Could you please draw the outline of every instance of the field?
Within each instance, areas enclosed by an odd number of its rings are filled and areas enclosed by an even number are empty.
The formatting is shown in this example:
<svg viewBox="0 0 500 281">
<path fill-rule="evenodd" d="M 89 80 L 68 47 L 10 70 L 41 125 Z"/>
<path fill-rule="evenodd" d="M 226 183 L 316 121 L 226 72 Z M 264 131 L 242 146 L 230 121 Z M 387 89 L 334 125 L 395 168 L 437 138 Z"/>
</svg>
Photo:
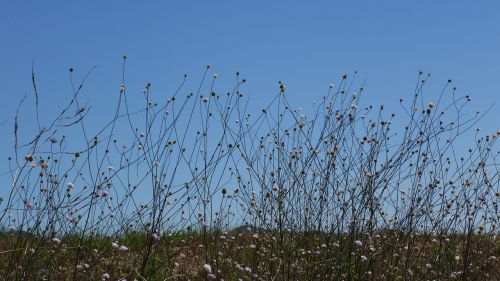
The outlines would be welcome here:
<svg viewBox="0 0 500 281">
<path fill-rule="evenodd" d="M 498 199 L 500 195 L 497 140 L 500 132 L 483 132 L 475 126 L 485 114 L 468 110 L 471 96 L 458 94 L 451 80 L 446 81 L 441 92 L 429 95 L 425 91 L 430 76 L 420 71 L 413 94 L 401 98 L 399 112 L 387 112 L 383 105 L 365 105 L 361 100 L 366 89 L 357 85 L 356 75 L 342 75 L 336 85 L 330 83 L 309 111 L 290 105 L 285 82 L 279 82 L 271 102 L 257 111 L 245 93 L 246 80 L 236 72 L 234 87 L 228 91 L 218 89 L 216 73 L 207 65 L 203 78 L 194 89 L 186 89 L 187 75 L 180 79 L 177 91 L 168 97 L 156 93 L 148 82 L 139 95 L 128 91 L 125 57 L 123 57 L 123 83 L 116 88 L 116 102 L 99 125 L 82 97 L 89 74 L 77 78 L 74 69 L 69 70 L 73 92 L 56 113 L 47 114 L 37 103 L 43 96 L 38 91 L 34 72 L 31 122 L 20 116 L 25 100 L 20 103 L 15 118 L 12 140 L 14 149 L 8 160 L 9 170 L 1 179 L 10 188 L 1 201 L 0 274 L 2 280 L 500 280 L 500 251 Z"/>
<path fill-rule="evenodd" d="M 276 240 L 277 233 L 241 229 L 227 232 L 211 233 L 209 241 L 205 243 L 202 235 L 198 233 L 180 233 L 154 240 L 148 263 L 144 266 L 144 253 L 148 248 L 147 234 L 141 233 L 132 233 L 119 238 L 97 237 L 80 241 L 79 237 L 67 236 L 56 242 L 47 239 L 43 242 L 28 236 L 21 242 L 17 238 L 15 233 L 2 234 L 2 272 L 8 272 L 4 280 L 68 280 L 75 276 L 76 280 L 94 280 L 107 279 L 102 275 L 109 274 L 109 280 L 201 280 L 209 279 L 240 280 L 402 280 L 463 280 L 463 275 L 468 280 L 499 280 L 500 270 L 496 258 L 500 253 L 500 240 L 487 236 L 472 236 L 452 235 L 437 237 L 429 235 L 418 235 L 411 237 L 392 231 L 384 231 L 373 236 L 361 235 L 356 237 L 319 235 L 313 233 L 285 234 L 283 249 Z M 74 265 L 77 247 L 81 247 L 79 263 Z M 15 249 L 20 243 L 32 248 L 21 248 L 11 252 L 7 249 Z M 205 267 L 207 254 L 210 267 L 210 272 Z M 127 244 L 127 249 L 119 247 Z"/>
</svg>

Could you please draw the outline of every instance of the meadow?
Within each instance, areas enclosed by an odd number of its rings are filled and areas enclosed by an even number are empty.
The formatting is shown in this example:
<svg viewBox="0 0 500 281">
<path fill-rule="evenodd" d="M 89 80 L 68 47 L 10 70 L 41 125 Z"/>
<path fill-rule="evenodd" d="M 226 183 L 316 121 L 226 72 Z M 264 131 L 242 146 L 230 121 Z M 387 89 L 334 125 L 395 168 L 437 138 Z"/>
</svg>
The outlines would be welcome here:
<svg viewBox="0 0 500 281">
<path fill-rule="evenodd" d="M 92 112 L 82 97 L 89 74 L 82 76 L 78 83 L 73 69 L 68 70 L 73 91 L 67 101 L 61 101 L 60 111 L 48 113 L 38 106 L 44 95 L 37 90 L 37 76 L 33 73 L 33 94 L 25 98 L 33 100 L 30 123 L 21 118 L 25 99 L 19 104 L 13 127 L 13 149 L 8 161 L 9 170 L 1 178 L 8 191 L 0 200 L 0 277 L 5 280 L 500 280 L 499 196 L 498 139 L 500 132 L 483 132 L 476 126 L 481 119 L 495 116 L 470 109 L 471 96 L 460 94 L 451 80 L 444 81 L 441 93 L 426 93 L 430 76 L 420 71 L 416 77 L 414 92 L 399 99 L 399 111 L 389 112 L 381 105 L 367 105 L 362 101 L 365 90 L 354 73 L 341 75 L 336 84 L 325 85 L 325 95 L 317 97 L 310 111 L 290 105 L 285 82 L 278 82 L 271 102 L 256 111 L 248 104 L 257 102 L 246 95 L 247 82 L 240 73 L 234 73 L 235 83 L 233 89 L 219 90 L 216 74 L 208 64 L 198 88 L 186 89 L 187 75 L 180 79 L 177 91 L 167 97 L 154 91 L 154 86 L 146 82 L 141 93 L 129 90 L 126 77 L 126 60 L 124 56 L 122 84 L 116 86 L 116 102 L 98 125 L 88 119 Z M 130 103 L 130 95 L 143 95 L 143 104 Z"/>
</svg>

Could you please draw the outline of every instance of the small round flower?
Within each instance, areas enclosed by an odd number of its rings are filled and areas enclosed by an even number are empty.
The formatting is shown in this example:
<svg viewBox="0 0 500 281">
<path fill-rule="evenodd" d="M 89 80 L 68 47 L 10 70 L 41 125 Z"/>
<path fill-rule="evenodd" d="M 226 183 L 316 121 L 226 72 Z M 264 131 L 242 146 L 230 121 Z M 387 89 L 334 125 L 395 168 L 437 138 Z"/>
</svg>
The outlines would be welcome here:
<svg viewBox="0 0 500 281">
<path fill-rule="evenodd" d="M 119 247 L 119 251 L 123 252 L 127 252 L 129 250 L 128 247 L 127 247 L 123 245 Z"/>
<path fill-rule="evenodd" d="M 362 262 L 363 261 L 364 262 L 368 260 L 369 259 L 365 256 L 363 254 L 360 258 Z"/>
<path fill-rule="evenodd" d="M 356 104 L 351 104 L 350 107 L 352 110 L 356 110 L 358 108 Z"/>
<path fill-rule="evenodd" d="M 110 172 L 114 170 L 114 167 L 111 165 L 110 164 L 107 168 L 109 172 L 110 170 Z"/>
<path fill-rule="evenodd" d="M 71 189 L 75 186 L 74 185 L 72 182 L 68 182 L 67 184 L 67 188 L 70 189 Z"/>
<path fill-rule="evenodd" d="M 428 106 L 430 107 L 428 108 L 433 108 L 434 107 L 434 103 L 433 102 L 429 102 Z"/>
<path fill-rule="evenodd" d="M 210 265 L 208 264 L 204 264 L 203 267 L 206 272 L 210 274 L 212 271 L 212 269 Z"/>
<path fill-rule="evenodd" d="M 55 237 L 53 239 L 52 237 L 52 242 L 56 244 L 60 244 L 61 242 L 61 240 L 59 238 Z"/>
<path fill-rule="evenodd" d="M 359 240 L 357 240 L 354 242 L 356 246 L 360 247 L 364 244 Z"/>
<path fill-rule="evenodd" d="M 114 249 L 118 249 L 119 247 L 118 243 L 114 242 L 112 242 L 112 246 Z"/>
<path fill-rule="evenodd" d="M 425 265 L 427 269 L 432 269 L 432 265 L 429 263 L 428 263 Z"/>
<path fill-rule="evenodd" d="M 103 281 L 104 280 L 106 280 L 110 279 L 110 275 L 108 273 L 104 273 L 102 276 Z"/>
<path fill-rule="evenodd" d="M 209 100 L 209 98 L 207 97 L 203 97 L 202 100 L 202 102 L 207 103 Z"/>
<path fill-rule="evenodd" d="M 334 88 L 334 84 L 329 84 L 329 88 L 331 89 Z"/>
</svg>

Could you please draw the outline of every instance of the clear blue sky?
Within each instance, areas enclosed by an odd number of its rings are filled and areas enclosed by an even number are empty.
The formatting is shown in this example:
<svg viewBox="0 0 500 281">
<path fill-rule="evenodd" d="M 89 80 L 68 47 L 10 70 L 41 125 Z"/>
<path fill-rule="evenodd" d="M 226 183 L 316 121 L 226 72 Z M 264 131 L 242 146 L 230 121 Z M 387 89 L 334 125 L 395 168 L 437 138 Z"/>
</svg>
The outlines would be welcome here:
<svg viewBox="0 0 500 281">
<path fill-rule="evenodd" d="M 360 82 L 366 80 L 367 102 L 396 104 L 399 97 L 410 95 L 415 83 L 417 72 L 423 70 L 432 74 L 430 89 L 435 89 L 435 96 L 448 78 L 452 78 L 460 94 L 470 94 L 473 98 L 473 110 L 486 107 L 500 100 L 498 85 L 500 78 L 500 1 L 237 1 L 1 1 L 0 7 L 0 96 L 2 103 L 0 122 L 7 121 L 0 129 L 2 148 L 0 154 L 1 159 L 11 152 L 10 142 L 15 105 L 24 94 L 32 95 L 30 80 L 31 64 L 35 65 L 43 108 L 55 108 L 69 98 L 68 68 L 75 67 L 77 79 L 94 65 L 99 66 L 89 79 L 86 98 L 94 107 L 94 119 L 106 112 L 107 104 L 115 101 L 121 75 L 121 56 L 126 53 L 129 58 L 127 85 L 138 92 L 148 82 L 152 82 L 154 94 L 160 95 L 172 93 L 184 73 L 188 73 L 196 82 L 209 62 L 220 76 L 221 86 L 232 84 L 234 71 L 239 70 L 248 80 L 247 91 L 252 93 L 257 105 L 275 94 L 278 80 L 286 81 L 289 96 L 296 105 L 306 106 L 325 92 L 328 84 L 337 82 L 342 73 L 359 70 Z M 493 111 L 480 125 L 490 131 L 497 130 L 500 119 Z"/>
</svg>

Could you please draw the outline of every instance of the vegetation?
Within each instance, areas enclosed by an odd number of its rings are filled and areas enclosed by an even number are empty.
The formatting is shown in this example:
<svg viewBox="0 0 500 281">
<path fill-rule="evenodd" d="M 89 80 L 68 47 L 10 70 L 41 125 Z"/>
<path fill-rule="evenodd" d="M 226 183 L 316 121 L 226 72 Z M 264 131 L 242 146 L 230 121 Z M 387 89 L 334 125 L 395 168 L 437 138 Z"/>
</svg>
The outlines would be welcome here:
<svg viewBox="0 0 500 281">
<path fill-rule="evenodd" d="M 330 84 L 310 114 L 289 104 L 285 83 L 279 82 L 273 101 L 255 113 L 244 91 L 246 80 L 236 73 L 236 84 L 230 92 L 219 94 L 217 88 L 217 74 L 212 74 L 210 64 L 195 92 L 185 90 L 186 75 L 174 94 L 168 98 L 155 94 L 149 83 L 144 88 L 142 105 L 131 103 L 126 81 L 126 61 L 123 57 L 123 82 L 117 90 L 117 102 L 109 120 L 98 130 L 88 120 L 90 109 L 81 99 L 87 74 L 80 84 L 74 84 L 74 70 L 69 69 L 73 91 L 70 100 L 50 122 L 42 122 L 35 76 L 33 72 L 35 133 L 27 137 L 18 118 L 22 101 L 15 117 L 13 155 L 9 160 L 9 193 L 1 204 L 0 274 L 3 280 L 389 280 L 500 280 L 498 224 L 499 170 L 496 162 L 499 152 L 495 147 L 500 131 L 483 134 L 476 125 L 483 115 L 479 111 L 471 115 L 466 108 L 472 97 L 459 95 L 451 80 L 445 83 L 442 92 L 429 99 L 424 95 L 429 76 L 420 71 L 413 95 L 400 100 L 401 112 L 386 113 L 383 106 L 362 105 L 363 87 L 356 88 L 356 76 L 343 75 L 337 85 Z M 463 136 L 471 137 L 470 148 L 463 146 Z"/>
</svg>

